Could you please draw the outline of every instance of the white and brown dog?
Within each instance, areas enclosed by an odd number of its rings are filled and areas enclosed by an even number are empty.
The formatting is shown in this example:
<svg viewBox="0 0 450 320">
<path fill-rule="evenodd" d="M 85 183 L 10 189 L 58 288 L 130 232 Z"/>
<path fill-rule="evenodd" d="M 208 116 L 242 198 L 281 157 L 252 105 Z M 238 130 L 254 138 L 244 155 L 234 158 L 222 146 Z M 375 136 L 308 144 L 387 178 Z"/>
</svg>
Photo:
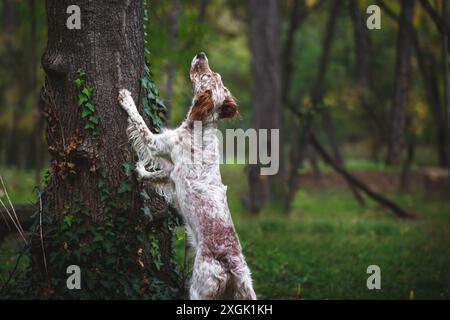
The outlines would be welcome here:
<svg viewBox="0 0 450 320">
<path fill-rule="evenodd" d="M 227 188 L 222 183 L 219 166 L 219 151 L 216 133 L 218 120 L 224 118 L 234 118 L 238 113 L 236 104 L 229 90 L 223 85 L 220 75 L 210 69 L 206 55 L 202 52 L 194 57 L 191 65 L 190 76 L 194 91 L 194 97 L 185 121 L 176 129 L 165 129 L 159 134 L 153 134 L 148 128 L 137 110 L 130 93 L 124 89 L 119 92 L 119 103 L 128 114 L 129 126 L 127 132 L 139 159 L 135 169 L 139 179 L 150 179 L 154 184 L 158 192 L 179 210 L 184 219 L 191 243 L 196 253 L 190 288 L 190 299 L 215 299 L 221 297 L 230 297 L 236 299 L 256 299 L 249 269 L 241 250 L 241 246 L 233 224 L 227 202 L 226 192 Z M 193 143 L 198 128 L 197 124 L 201 124 L 200 130 L 201 140 L 199 144 Z M 202 160 L 192 162 L 193 158 Z"/>
</svg>

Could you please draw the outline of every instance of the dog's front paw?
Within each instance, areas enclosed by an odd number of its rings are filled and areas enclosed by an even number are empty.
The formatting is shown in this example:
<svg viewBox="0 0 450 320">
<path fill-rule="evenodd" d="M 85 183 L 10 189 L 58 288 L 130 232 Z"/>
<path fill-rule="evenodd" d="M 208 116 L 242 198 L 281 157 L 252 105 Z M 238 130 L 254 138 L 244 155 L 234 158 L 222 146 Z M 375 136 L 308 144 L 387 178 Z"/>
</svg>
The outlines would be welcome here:
<svg viewBox="0 0 450 320">
<path fill-rule="evenodd" d="M 130 110 L 132 107 L 134 103 L 132 99 L 131 94 L 127 89 L 121 89 L 119 92 L 118 100 L 121 106 L 126 110 Z"/>
<path fill-rule="evenodd" d="M 118 99 L 121 104 L 126 98 L 126 97 L 131 96 L 131 93 L 126 89 L 121 89 L 119 92 L 119 94 Z"/>
</svg>

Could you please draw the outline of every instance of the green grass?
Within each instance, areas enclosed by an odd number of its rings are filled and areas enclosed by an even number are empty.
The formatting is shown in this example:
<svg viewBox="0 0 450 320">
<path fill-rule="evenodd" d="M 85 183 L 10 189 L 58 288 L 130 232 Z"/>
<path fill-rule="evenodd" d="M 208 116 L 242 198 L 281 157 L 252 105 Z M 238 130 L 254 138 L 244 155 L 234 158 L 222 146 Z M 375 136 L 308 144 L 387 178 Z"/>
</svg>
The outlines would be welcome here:
<svg viewBox="0 0 450 320">
<path fill-rule="evenodd" d="M 279 210 L 276 206 L 268 207 L 257 217 L 251 217 L 242 206 L 241 197 L 245 192 L 245 182 L 242 178 L 242 169 L 227 166 L 222 169 L 224 183 L 229 185 L 228 192 L 230 208 L 249 264 L 253 273 L 255 288 L 260 298 L 291 299 L 408 299 L 412 291 L 416 299 L 450 299 L 450 202 L 427 198 L 423 195 L 391 194 L 401 205 L 414 211 L 419 217 L 414 220 L 402 220 L 395 217 L 389 212 L 370 202 L 367 209 L 361 209 L 347 190 L 327 189 L 300 190 L 295 198 L 292 211 L 288 214 Z M 367 267 L 374 264 L 381 268 L 381 290 L 367 290 Z"/>
<path fill-rule="evenodd" d="M 8 237 L 3 243 L 0 243 L 0 287 L 6 282 L 10 275 L 11 271 L 15 268 L 17 263 L 17 269 L 19 272 L 25 270 L 29 263 L 29 257 L 25 255 L 20 256 L 21 252 L 23 249 L 23 241 L 13 234 Z M 4 223 L 2 220 L 0 223 Z M 20 260 L 17 259 L 20 257 Z"/>
<path fill-rule="evenodd" d="M 31 204 L 36 202 L 36 194 L 34 190 L 35 186 L 34 173 L 32 170 L 21 170 L 17 168 L 5 167 L 0 167 L 0 174 L 4 181 L 10 199 L 13 204 Z M 0 288 L 9 277 L 10 271 L 14 269 L 15 266 L 20 253 L 23 247 L 23 243 L 17 234 L 10 234 L 3 243 L 0 243 Z M 19 262 L 17 270 L 24 270 L 29 262 L 28 256 L 22 256 Z M 6 196 L 0 183 L 0 197 L 5 204 L 9 207 Z M 0 210 L 4 215 L 4 209 L 0 206 Z M 4 223 L 3 219 L 0 217 L 0 223 Z"/>
<path fill-rule="evenodd" d="M 375 162 L 363 159 L 359 160 L 360 159 L 354 159 L 345 162 L 346 169 L 351 170 L 373 170 L 394 171 L 398 171 L 401 169 L 399 166 L 395 166 L 387 165 L 381 162 L 376 164 Z M 318 161 L 318 166 L 321 172 L 330 172 L 335 170 L 332 167 L 322 161 Z M 311 172 L 312 168 L 309 162 L 306 162 L 303 166 L 299 171 L 299 173 L 304 173 Z"/>
<path fill-rule="evenodd" d="M 21 170 L 17 168 L 7 167 L 0 167 L 0 175 L 2 176 L 12 203 L 17 204 L 31 204 L 36 202 L 36 201 L 34 170 Z M 0 184 L 0 196 L 4 197 L 2 193 L 3 189 Z M 42 170 L 41 177 L 45 177 L 45 171 L 47 170 Z"/>
<path fill-rule="evenodd" d="M 370 201 L 364 210 L 356 204 L 351 193 L 344 189 L 300 189 L 295 198 L 292 211 L 288 214 L 275 204 L 266 207 L 260 216 L 253 216 L 246 211 L 241 200 L 246 193 L 246 180 L 241 165 L 223 165 L 222 170 L 223 179 L 228 188 L 229 205 L 244 249 L 244 253 L 253 274 L 255 289 L 260 299 L 408 299 L 413 291 L 415 299 L 450 299 L 450 201 L 442 199 L 428 197 L 423 194 L 412 194 L 398 193 L 389 195 L 404 207 L 417 214 L 417 220 L 404 220 L 397 218 L 390 212 Z M 31 203 L 34 198 L 32 173 L 15 172 L 3 174 L 11 197 L 15 203 Z M 0 246 L 0 275 L 4 280 L 15 263 L 16 252 L 20 251 L 20 246 L 13 241 Z M 374 264 L 381 268 L 381 290 L 367 290 L 367 267 Z M 178 234 L 174 237 L 178 264 L 182 265 L 184 254 L 183 231 L 179 230 Z M 21 262 L 20 269 L 28 263 L 26 259 Z"/>
</svg>

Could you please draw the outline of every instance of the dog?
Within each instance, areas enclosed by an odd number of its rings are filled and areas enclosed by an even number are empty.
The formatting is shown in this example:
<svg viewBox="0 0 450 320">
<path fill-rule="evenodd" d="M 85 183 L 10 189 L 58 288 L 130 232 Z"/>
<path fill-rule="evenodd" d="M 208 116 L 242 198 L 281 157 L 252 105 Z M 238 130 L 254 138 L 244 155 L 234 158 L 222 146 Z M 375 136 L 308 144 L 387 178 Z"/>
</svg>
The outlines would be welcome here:
<svg viewBox="0 0 450 320">
<path fill-rule="evenodd" d="M 226 187 L 222 182 L 219 165 L 219 151 L 216 133 L 218 121 L 225 118 L 234 118 L 238 113 L 236 102 L 230 92 L 223 84 L 220 74 L 211 71 L 206 53 L 201 52 L 192 58 L 190 74 L 194 95 L 187 117 L 177 129 L 165 129 L 159 134 L 153 134 L 148 128 L 137 110 L 130 93 L 123 88 L 119 94 L 119 103 L 128 115 L 129 126 L 126 132 L 138 156 L 136 171 L 138 178 L 152 181 L 156 187 L 156 191 L 165 197 L 167 201 L 177 208 L 184 220 L 191 245 L 195 251 L 195 258 L 189 291 L 190 299 L 216 299 L 224 297 L 236 299 L 256 299 L 249 268 L 244 258 L 238 236 L 235 230 L 227 202 Z M 196 134 L 201 136 L 202 142 L 193 143 Z M 191 161 L 197 157 L 202 161 Z"/>
</svg>

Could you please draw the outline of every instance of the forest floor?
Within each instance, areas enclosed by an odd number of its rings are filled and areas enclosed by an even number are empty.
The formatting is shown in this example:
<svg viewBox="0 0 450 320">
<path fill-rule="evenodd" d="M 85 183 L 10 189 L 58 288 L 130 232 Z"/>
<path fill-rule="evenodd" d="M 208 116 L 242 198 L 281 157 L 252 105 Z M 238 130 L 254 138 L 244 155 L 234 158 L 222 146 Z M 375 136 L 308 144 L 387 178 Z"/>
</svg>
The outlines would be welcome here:
<svg viewBox="0 0 450 320">
<path fill-rule="evenodd" d="M 241 198 L 246 192 L 246 184 L 242 177 L 242 167 L 227 166 L 222 169 L 223 179 L 228 188 L 229 205 L 249 264 L 252 270 L 256 292 L 260 299 L 450 299 L 450 199 L 439 193 L 419 191 L 417 187 L 411 192 L 399 192 L 391 189 L 387 195 L 418 216 L 414 220 L 399 219 L 387 210 L 370 201 L 366 208 L 359 207 L 352 194 L 345 186 L 324 181 L 315 184 L 304 180 L 305 184 L 296 195 L 291 212 L 286 213 L 276 204 L 265 208 L 259 216 L 251 216 L 244 208 Z M 366 284 L 368 276 L 366 268 L 370 265 L 378 265 L 381 269 L 381 290 L 368 290 Z"/>
<path fill-rule="evenodd" d="M 246 180 L 243 175 L 243 166 L 226 165 L 221 167 L 224 182 L 228 187 L 229 205 L 242 243 L 245 256 L 252 271 L 255 288 L 259 299 L 450 299 L 450 201 L 445 193 L 419 186 L 423 181 L 423 175 L 417 173 L 409 192 L 398 192 L 395 187 L 398 173 L 371 166 L 349 166 L 351 170 L 359 170 L 356 174 L 377 189 L 417 215 L 417 219 L 407 220 L 399 219 L 387 210 L 370 201 L 366 208 L 360 208 L 343 182 L 325 167 L 321 180 L 315 180 L 310 172 L 303 173 L 300 178 L 303 185 L 296 195 L 291 211 L 287 213 L 276 203 L 265 208 L 259 216 L 253 216 L 246 211 L 242 203 L 242 196 L 246 194 Z M 2 174 L 14 203 L 33 203 L 33 173 L 27 173 L 3 170 Z M 15 264 L 19 243 L 11 240 L 0 245 L 0 281 L 4 280 Z M 381 290 L 367 290 L 366 282 L 369 276 L 366 272 L 368 265 L 378 265 L 381 269 Z M 180 265 L 183 260 L 184 242 L 181 231 L 174 237 L 177 250 L 176 260 Z M 20 269 L 27 265 L 27 259 L 22 259 Z"/>
</svg>

